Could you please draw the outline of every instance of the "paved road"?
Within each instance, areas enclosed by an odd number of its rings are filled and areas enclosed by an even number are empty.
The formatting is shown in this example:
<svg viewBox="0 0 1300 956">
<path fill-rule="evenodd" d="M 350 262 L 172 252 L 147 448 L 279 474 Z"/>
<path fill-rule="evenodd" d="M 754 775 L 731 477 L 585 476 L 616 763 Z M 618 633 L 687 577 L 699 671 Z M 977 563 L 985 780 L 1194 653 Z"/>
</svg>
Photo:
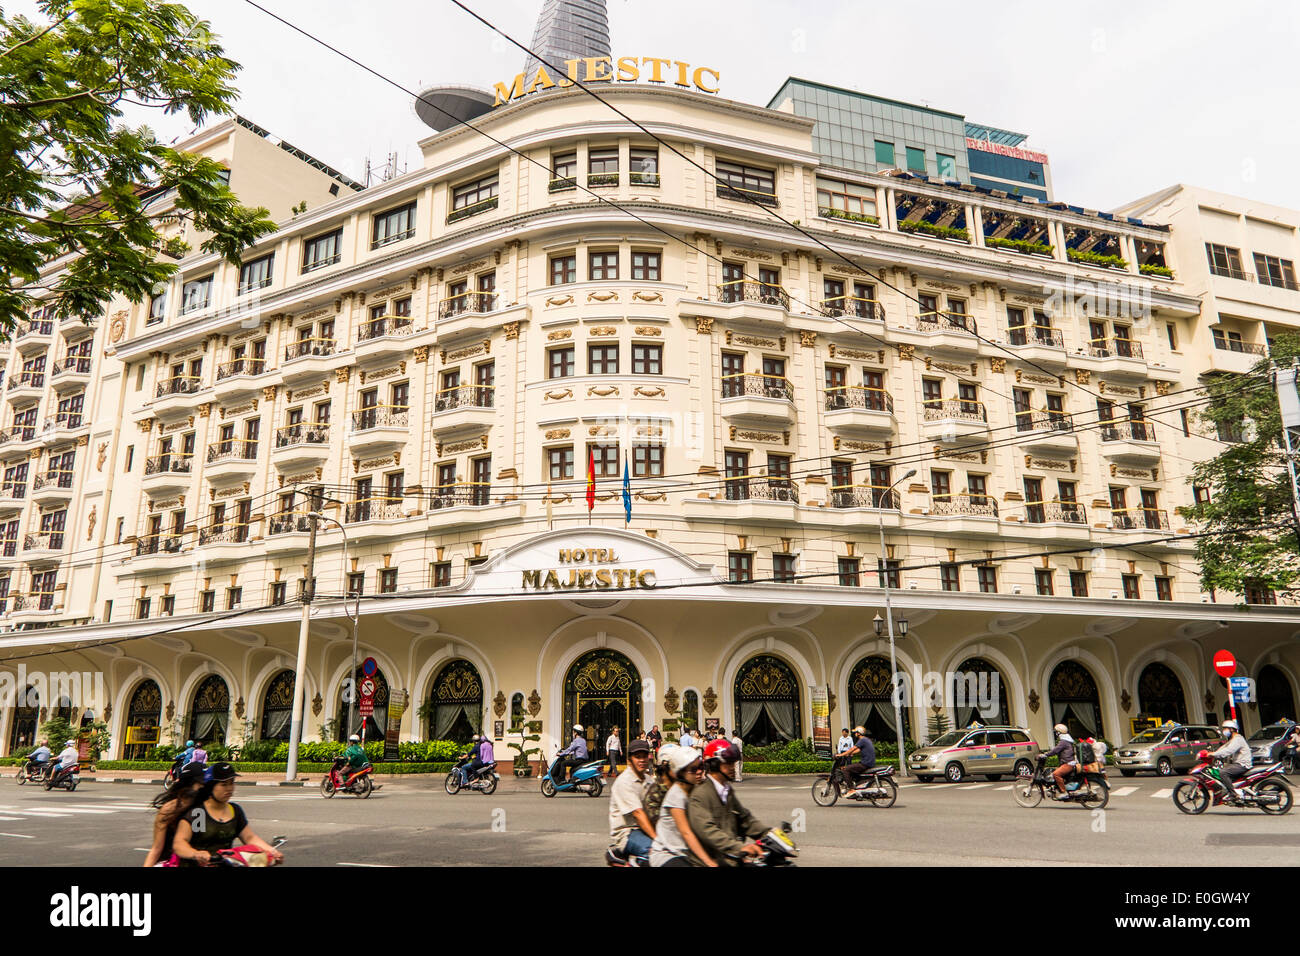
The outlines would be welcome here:
<svg viewBox="0 0 1300 956">
<path fill-rule="evenodd" d="M 851 802 L 821 809 L 810 798 L 811 777 L 750 777 L 740 787 L 744 801 L 759 818 L 773 823 L 789 819 L 799 826 L 800 865 L 1206 865 L 1227 848 L 1235 865 L 1296 865 L 1300 858 L 1300 809 L 1275 819 L 1258 811 L 1214 810 L 1194 819 L 1178 812 L 1169 798 L 1173 780 L 1114 777 L 1112 803 L 1100 817 L 1076 805 L 1045 804 L 1032 810 L 1015 806 L 1008 783 L 905 783 L 896 806 L 886 811 Z M 607 834 L 608 798 L 562 795 L 550 800 L 510 779 L 491 797 L 470 793 L 449 797 L 432 781 L 389 781 L 367 801 L 341 795 L 326 801 L 315 791 L 241 784 L 236 795 L 261 836 L 287 835 L 289 861 L 295 865 L 332 866 L 475 865 L 588 865 L 600 863 Z M 151 813 L 146 805 L 158 788 L 140 785 L 84 783 L 75 793 L 45 791 L 4 779 L 0 793 L 0 865 L 21 865 L 35 859 L 48 866 L 139 865 L 150 838 Z"/>
</svg>

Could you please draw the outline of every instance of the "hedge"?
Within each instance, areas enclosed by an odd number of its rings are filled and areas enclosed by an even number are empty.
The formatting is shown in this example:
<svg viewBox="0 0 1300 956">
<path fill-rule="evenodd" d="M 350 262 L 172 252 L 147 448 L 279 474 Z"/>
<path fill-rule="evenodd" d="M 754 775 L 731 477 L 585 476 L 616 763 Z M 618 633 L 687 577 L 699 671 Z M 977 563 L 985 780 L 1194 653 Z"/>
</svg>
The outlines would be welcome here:
<svg viewBox="0 0 1300 956">
<path fill-rule="evenodd" d="M 829 773 L 832 761 L 826 760 L 821 761 L 780 761 L 744 762 L 742 769 L 744 775 L 757 774 L 806 774 Z M 877 766 L 897 766 L 897 761 L 893 759 L 882 759 L 877 761 Z"/>
<path fill-rule="evenodd" d="M 938 237 L 965 241 L 969 241 L 969 233 L 965 228 L 942 226 L 931 223 L 924 220 L 917 220 L 909 221 L 905 220 L 898 223 L 899 230 L 905 232 L 919 232 Z"/>
<path fill-rule="evenodd" d="M 454 762 L 395 762 L 395 763 L 374 763 L 374 772 L 378 774 L 388 774 L 447 773 L 455 766 Z M 143 761 L 102 761 L 95 765 L 97 771 L 149 771 L 164 772 L 171 767 L 171 762 Z M 237 764 L 237 770 L 242 773 L 285 773 L 288 767 L 285 763 L 243 761 Z M 302 762 L 298 766 L 299 773 L 328 773 L 333 763 Z"/>
<path fill-rule="evenodd" d="M 1140 264 L 1139 269 L 1140 273 L 1146 275 L 1154 275 L 1169 278 L 1173 278 L 1174 273 L 1170 268 L 1154 264 Z"/>
<path fill-rule="evenodd" d="M 990 247 L 1011 249 L 1029 254 L 1051 255 L 1053 250 L 1052 245 L 1026 240 L 991 237 L 985 237 L 985 245 Z"/>
<path fill-rule="evenodd" d="M 1067 256 L 1068 260 L 1093 264 L 1104 267 L 1123 269 L 1127 267 L 1127 261 L 1118 256 L 1101 254 L 1085 251 L 1067 248 Z"/>
<path fill-rule="evenodd" d="M 466 750 L 468 745 L 446 740 L 433 741 L 416 741 L 400 743 L 398 761 L 403 762 L 438 763 L 455 760 Z M 289 753 L 287 742 L 258 740 L 249 742 L 239 747 L 229 748 L 236 752 L 232 762 L 241 763 L 252 762 L 285 764 Z M 346 748 L 346 743 L 326 741 L 322 742 L 304 742 L 299 744 L 299 762 L 331 763 L 334 757 Z M 147 752 L 145 759 L 149 761 L 167 761 L 164 770 L 181 748 L 166 745 L 154 748 Z M 367 756 L 375 764 L 383 759 L 384 741 L 369 741 L 363 745 Z M 226 748 L 215 746 L 208 748 L 210 763 L 226 758 Z"/>
<path fill-rule="evenodd" d="M 879 225 L 880 221 L 878 217 L 870 215 L 853 213 L 836 209 L 832 207 L 819 207 L 819 215 L 825 218 L 832 218 L 855 222 L 859 222 L 874 225 Z"/>
</svg>

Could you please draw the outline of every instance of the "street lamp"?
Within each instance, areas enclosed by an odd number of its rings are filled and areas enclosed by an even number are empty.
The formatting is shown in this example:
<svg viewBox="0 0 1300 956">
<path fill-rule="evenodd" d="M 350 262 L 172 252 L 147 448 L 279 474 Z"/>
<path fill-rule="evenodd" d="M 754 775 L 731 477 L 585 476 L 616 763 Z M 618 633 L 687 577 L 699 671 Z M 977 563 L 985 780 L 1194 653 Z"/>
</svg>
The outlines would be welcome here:
<svg viewBox="0 0 1300 956">
<path fill-rule="evenodd" d="M 890 646 L 891 675 L 897 680 L 894 627 L 888 574 L 885 558 L 886 551 L 883 524 L 883 507 L 878 509 L 880 549 L 878 559 L 878 571 L 884 591 L 886 620 Z M 897 682 L 894 693 L 896 736 L 900 776 L 907 776 L 906 758 L 901 717 L 902 707 L 899 698 L 901 694 L 901 682 Z M 911 469 L 886 488 L 883 498 L 886 503 L 895 485 L 916 475 L 916 469 Z M 873 621 L 877 635 L 881 634 L 881 623 L 878 611 Z M 905 637 L 907 630 L 907 622 L 900 618 L 899 630 Z"/>
</svg>

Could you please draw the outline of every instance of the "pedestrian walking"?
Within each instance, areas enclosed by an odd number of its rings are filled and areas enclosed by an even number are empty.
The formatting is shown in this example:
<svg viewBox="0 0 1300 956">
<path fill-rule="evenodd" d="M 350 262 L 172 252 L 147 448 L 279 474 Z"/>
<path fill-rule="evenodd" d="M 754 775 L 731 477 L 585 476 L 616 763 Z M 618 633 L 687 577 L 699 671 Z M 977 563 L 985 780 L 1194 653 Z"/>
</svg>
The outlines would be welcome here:
<svg viewBox="0 0 1300 956">
<path fill-rule="evenodd" d="M 657 725 L 652 726 L 650 732 L 645 735 L 645 739 L 649 742 L 652 749 L 652 753 L 655 764 L 658 764 L 658 753 L 662 743 L 662 735 Z"/>
<path fill-rule="evenodd" d="M 743 755 L 743 742 L 737 731 L 733 731 L 730 741 Z M 743 759 L 737 759 L 735 767 L 735 778 L 736 782 L 741 782 L 743 778 L 742 769 L 743 771 Z M 725 738 L 725 730 L 720 733 Z"/>
<path fill-rule="evenodd" d="M 615 726 L 606 742 L 606 748 L 609 761 L 609 776 L 615 777 L 619 774 L 618 763 L 621 757 L 621 752 L 622 748 L 619 733 L 619 728 Z"/>
</svg>

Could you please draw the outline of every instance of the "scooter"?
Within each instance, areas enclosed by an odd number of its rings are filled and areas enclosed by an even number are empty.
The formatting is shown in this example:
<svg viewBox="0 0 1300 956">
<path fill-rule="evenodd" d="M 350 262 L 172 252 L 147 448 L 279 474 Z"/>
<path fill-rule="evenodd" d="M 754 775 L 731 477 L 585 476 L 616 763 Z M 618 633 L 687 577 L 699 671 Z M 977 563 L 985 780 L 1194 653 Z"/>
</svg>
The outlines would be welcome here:
<svg viewBox="0 0 1300 956">
<path fill-rule="evenodd" d="M 373 789 L 378 789 L 370 778 L 374 768 L 369 762 L 355 773 L 349 774 L 347 768 L 349 760 L 346 755 L 340 755 L 335 757 L 331 770 L 321 781 L 321 792 L 324 797 L 332 798 L 336 792 L 351 793 L 363 798 L 368 798 Z"/>
<path fill-rule="evenodd" d="M 463 784 L 460 769 L 468 764 L 473 759 L 473 754 L 463 754 L 452 771 L 448 773 L 444 784 L 447 794 L 456 795 L 462 788 L 482 792 L 485 796 L 493 793 L 497 788 L 499 777 L 493 765 L 485 765 L 474 772 L 467 783 Z"/>
<path fill-rule="evenodd" d="M 1241 778 L 1233 793 L 1235 805 L 1246 808 L 1257 808 L 1270 815 L 1280 815 L 1289 812 L 1293 803 L 1293 795 L 1282 774 L 1282 761 L 1255 767 Z M 1174 788 L 1172 798 L 1179 810 L 1190 815 L 1200 814 L 1210 807 L 1224 805 L 1228 795 L 1221 778 L 1217 760 L 1209 750 L 1201 750 L 1197 756 L 1199 762 L 1187 777 Z"/>
<path fill-rule="evenodd" d="M 557 785 L 556 781 L 560 762 L 563 758 L 557 754 L 541 781 L 541 793 L 547 797 L 554 797 L 558 792 L 581 791 L 592 797 L 599 797 L 603 789 L 603 760 L 594 760 L 574 768 L 566 781 Z"/>
<path fill-rule="evenodd" d="M 53 763 L 49 761 L 38 763 L 28 760 L 19 769 L 17 776 L 17 782 L 20 786 L 30 782 L 43 783 L 49 774 Z"/>
<path fill-rule="evenodd" d="M 75 763 L 59 772 L 51 772 L 44 781 L 44 786 L 47 791 L 57 788 L 65 789 L 71 792 L 75 790 L 79 781 L 79 763 Z"/>
<path fill-rule="evenodd" d="M 790 836 L 791 826 L 790 822 L 783 822 L 780 826 L 771 828 L 761 836 L 755 839 L 760 851 L 756 858 L 745 853 L 731 853 L 729 857 L 744 867 L 797 866 L 793 861 L 798 855 L 798 848 Z"/>
</svg>

